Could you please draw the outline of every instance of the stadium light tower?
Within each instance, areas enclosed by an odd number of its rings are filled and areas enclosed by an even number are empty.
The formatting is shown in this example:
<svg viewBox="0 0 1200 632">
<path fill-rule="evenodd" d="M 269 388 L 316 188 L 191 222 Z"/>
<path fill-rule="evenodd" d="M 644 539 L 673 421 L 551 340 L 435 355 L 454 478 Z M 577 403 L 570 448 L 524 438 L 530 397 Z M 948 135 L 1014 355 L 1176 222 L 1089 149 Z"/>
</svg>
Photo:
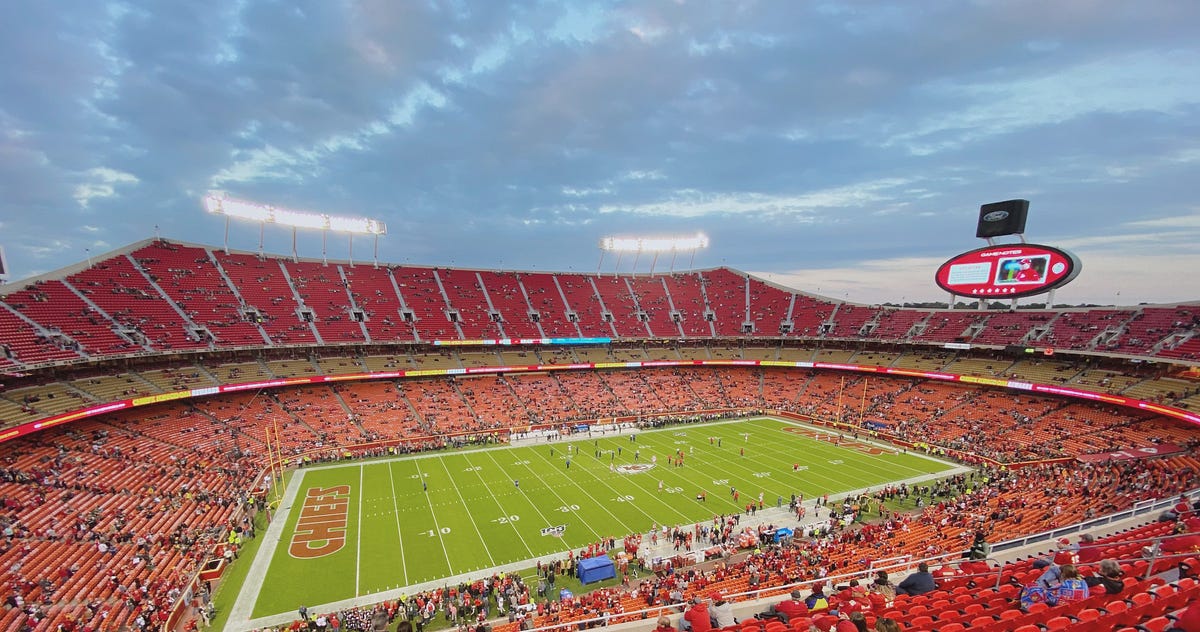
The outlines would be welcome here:
<svg viewBox="0 0 1200 632">
<path fill-rule="evenodd" d="M 701 232 L 691 236 L 669 237 L 604 237 L 600 241 L 601 256 L 597 271 L 599 275 L 605 252 L 617 252 L 617 260 L 614 275 L 619 267 L 621 256 L 624 252 L 635 252 L 634 272 L 642 252 L 654 253 L 650 271 L 652 276 L 660 253 L 671 252 L 670 272 L 673 272 L 676 256 L 681 251 L 691 251 L 691 261 L 689 267 L 693 264 L 696 251 L 709 247 L 709 238 Z"/>
<path fill-rule="evenodd" d="M 290 227 L 292 231 L 292 254 L 294 260 L 298 259 L 296 237 L 298 228 L 322 230 L 322 259 L 327 263 L 326 239 L 329 231 L 349 233 L 350 239 L 350 262 L 353 266 L 353 238 L 356 234 L 374 235 L 374 262 L 377 267 L 378 243 L 379 235 L 386 235 L 386 225 L 382 221 L 368 218 L 336 216 L 299 211 L 253 202 L 231 198 L 222 192 L 211 192 L 202 201 L 207 212 L 225 216 L 224 250 L 228 253 L 228 238 L 230 218 L 259 222 L 260 227 L 259 256 L 263 255 L 265 226 L 271 224 Z"/>
</svg>

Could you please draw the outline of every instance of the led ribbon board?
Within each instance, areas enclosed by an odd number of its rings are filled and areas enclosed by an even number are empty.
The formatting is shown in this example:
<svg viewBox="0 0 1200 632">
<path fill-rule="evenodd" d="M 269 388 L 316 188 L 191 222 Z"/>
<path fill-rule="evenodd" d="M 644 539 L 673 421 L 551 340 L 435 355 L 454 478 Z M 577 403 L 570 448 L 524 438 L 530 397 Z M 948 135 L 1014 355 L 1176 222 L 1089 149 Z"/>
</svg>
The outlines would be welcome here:
<svg viewBox="0 0 1200 632">
<path fill-rule="evenodd" d="M 610 344 L 614 342 L 612 338 L 522 338 L 514 339 L 510 338 L 496 339 L 466 340 L 433 340 L 433 346 L 504 346 L 527 345 L 591 345 Z"/>
<path fill-rule="evenodd" d="M 1081 262 L 1075 255 L 1057 248 L 1033 244 L 1013 244 L 985 247 L 957 255 L 940 266 L 935 275 L 935 281 L 940 288 L 955 295 L 979 298 L 1017 298 L 1046 293 L 1073 280 L 1081 270 Z"/>
<path fill-rule="evenodd" d="M 1151 412 L 1200 425 L 1200 413 L 1194 412 L 1114 394 L 1102 393 L 1062 386 L 1040 384 L 1011 379 L 961 375 L 912 369 L 864 365 L 800 361 L 734 360 L 671 360 L 599 363 L 513 366 L 491 366 L 449 369 L 432 369 L 301 377 L 234 384 L 179 391 L 118 401 L 68 412 L 6 429 L 0 431 L 0 443 L 61 424 L 130 408 L 181 399 L 308 384 L 319 384 L 351 381 L 502 373 L 702 366 L 717 367 L 766 367 L 835 370 L 907 377 L 1011 389 L 1096 402 Z"/>
</svg>

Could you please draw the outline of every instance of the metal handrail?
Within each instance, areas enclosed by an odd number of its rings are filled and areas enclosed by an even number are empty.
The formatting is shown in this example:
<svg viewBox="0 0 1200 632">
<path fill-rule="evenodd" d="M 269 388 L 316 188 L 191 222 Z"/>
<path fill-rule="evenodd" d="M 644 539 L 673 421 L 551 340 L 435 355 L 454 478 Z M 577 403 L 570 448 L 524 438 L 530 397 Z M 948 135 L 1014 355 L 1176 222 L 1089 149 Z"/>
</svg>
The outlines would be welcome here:
<svg viewBox="0 0 1200 632">
<path fill-rule="evenodd" d="M 729 601 L 750 601 L 768 596 L 811 587 L 818 583 L 826 584 L 865 578 L 879 570 L 900 569 L 910 569 L 922 562 L 929 564 L 943 563 L 950 558 L 962 560 L 966 557 L 966 551 L 960 550 L 920 559 L 886 566 L 876 566 L 863 571 L 859 571 L 739 593 L 724 595 Z M 1043 541 L 1047 541 L 1088 529 L 1173 506 L 1179 502 L 1179 496 L 1173 496 L 1169 499 L 1141 502 L 1142 506 L 1133 508 L 1074 525 L 1045 531 L 991 545 L 993 553 Z M 594 624 L 604 626 L 617 622 L 628 622 L 631 618 L 647 620 L 667 610 L 678 613 L 685 604 L 672 603 L 634 611 L 576 620 L 540 627 L 532 628 L 530 632 L 548 632 L 567 629 L 580 629 Z M 1160 555 L 1158 543 L 1180 534 L 1167 535 L 1119 542 L 1122 545 L 1153 542 L 1154 555 L 1149 559 L 1145 579 L 1149 578 L 1158 560 L 1167 559 L 1194 557 L 1192 553 Z M 1005 562 L 990 556 L 979 560 L 998 562 L 995 588 L 1000 588 L 1006 567 L 1017 562 L 1013 561 Z M 955 580 L 992 576 L 992 571 L 984 574 L 955 576 Z M 1200 491 L 1200 487 L 1183 493 L 1189 497 Z M 1108 547 L 1118 543 L 1095 545 Z"/>
</svg>

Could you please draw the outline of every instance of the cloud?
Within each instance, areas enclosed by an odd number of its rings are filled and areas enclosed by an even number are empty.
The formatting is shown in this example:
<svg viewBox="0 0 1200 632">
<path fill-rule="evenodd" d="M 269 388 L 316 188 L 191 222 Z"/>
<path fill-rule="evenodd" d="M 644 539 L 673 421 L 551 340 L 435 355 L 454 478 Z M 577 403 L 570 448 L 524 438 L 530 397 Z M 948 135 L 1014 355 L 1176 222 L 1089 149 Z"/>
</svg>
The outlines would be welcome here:
<svg viewBox="0 0 1200 632">
<path fill-rule="evenodd" d="M 1192 49 L 1133 53 L 1090 61 L 1038 75 L 965 83 L 955 78 L 936 81 L 918 89 L 931 99 L 962 106 L 933 117 L 926 117 L 915 126 L 888 139 L 884 145 L 899 144 L 919 155 L 955 148 L 965 143 L 1030 127 L 1055 124 L 1096 112 L 1117 113 L 1144 111 L 1175 113 L 1200 103 L 1200 60 Z M 1110 89 L 1114 85 L 1122 86 L 1119 90 Z"/>
<path fill-rule="evenodd" d="M 772 195 L 750 192 L 712 193 L 696 190 L 671 191 L 666 200 L 629 205 L 607 204 L 600 207 L 600 213 L 625 213 L 683 218 L 693 218 L 714 215 L 742 215 L 785 216 L 803 221 L 830 221 L 831 217 L 819 215 L 819 211 L 833 209 L 860 208 L 894 199 L 892 192 L 911 183 L 907 178 L 888 178 L 793 195 Z"/>
<path fill-rule="evenodd" d="M 105 167 L 91 168 L 84 175 L 86 180 L 75 187 L 73 196 L 79 206 L 85 209 L 89 208 L 93 200 L 99 198 L 109 198 L 117 195 L 117 186 L 138 184 L 140 180 L 132 174 Z"/>
<path fill-rule="evenodd" d="M 168 238 L 219 245 L 224 223 L 197 210 L 199 197 L 212 187 L 276 205 L 382 218 L 391 231 L 379 244 L 381 260 L 544 269 L 592 269 L 599 237 L 615 234 L 709 234 L 714 242 L 695 262 L 772 272 L 857 270 L 861 261 L 936 261 L 972 247 L 975 211 L 982 202 L 1023 196 L 1035 202 L 1029 236 L 1085 254 L 1086 275 L 1063 291 L 1072 293 L 1105 256 L 1144 270 L 1164 252 L 1185 256 L 1194 238 L 1194 184 L 1200 176 L 1200 52 L 1192 25 L 1200 22 L 1200 3 L 1162 3 L 1134 8 L 1116 1 L 904 4 L 896 1 L 800 3 L 663 2 L 622 5 L 590 0 L 574 3 L 313 2 L 300 4 L 218 0 L 205 4 L 112 4 L 67 0 L 34 4 L 0 24 L 0 55 L 22 62 L 0 66 L 0 215 L 14 275 L 68 265 L 97 240 L 119 245 L 147 238 L 158 223 Z M 267 250 L 291 252 L 291 232 L 266 228 Z M 257 250 L 259 231 L 236 226 L 230 246 Z M 320 253 L 320 234 L 300 234 L 300 252 Z M 349 244 L 333 239 L 328 256 L 346 258 Z M 928 297 L 941 294 L 912 266 Z"/>
</svg>

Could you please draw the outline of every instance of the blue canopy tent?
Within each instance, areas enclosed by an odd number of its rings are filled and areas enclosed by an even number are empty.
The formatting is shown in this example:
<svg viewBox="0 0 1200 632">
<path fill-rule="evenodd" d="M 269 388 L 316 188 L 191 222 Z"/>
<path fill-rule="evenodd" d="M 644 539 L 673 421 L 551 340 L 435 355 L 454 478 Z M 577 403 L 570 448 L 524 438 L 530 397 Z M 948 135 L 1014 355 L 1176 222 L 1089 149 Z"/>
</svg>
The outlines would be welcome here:
<svg viewBox="0 0 1200 632">
<path fill-rule="evenodd" d="M 578 575 L 582 584 L 587 584 L 615 577 L 615 568 L 612 560 L 604 556 L 599 556 L 580 560 L 578 567 Z"/>
</svg>

